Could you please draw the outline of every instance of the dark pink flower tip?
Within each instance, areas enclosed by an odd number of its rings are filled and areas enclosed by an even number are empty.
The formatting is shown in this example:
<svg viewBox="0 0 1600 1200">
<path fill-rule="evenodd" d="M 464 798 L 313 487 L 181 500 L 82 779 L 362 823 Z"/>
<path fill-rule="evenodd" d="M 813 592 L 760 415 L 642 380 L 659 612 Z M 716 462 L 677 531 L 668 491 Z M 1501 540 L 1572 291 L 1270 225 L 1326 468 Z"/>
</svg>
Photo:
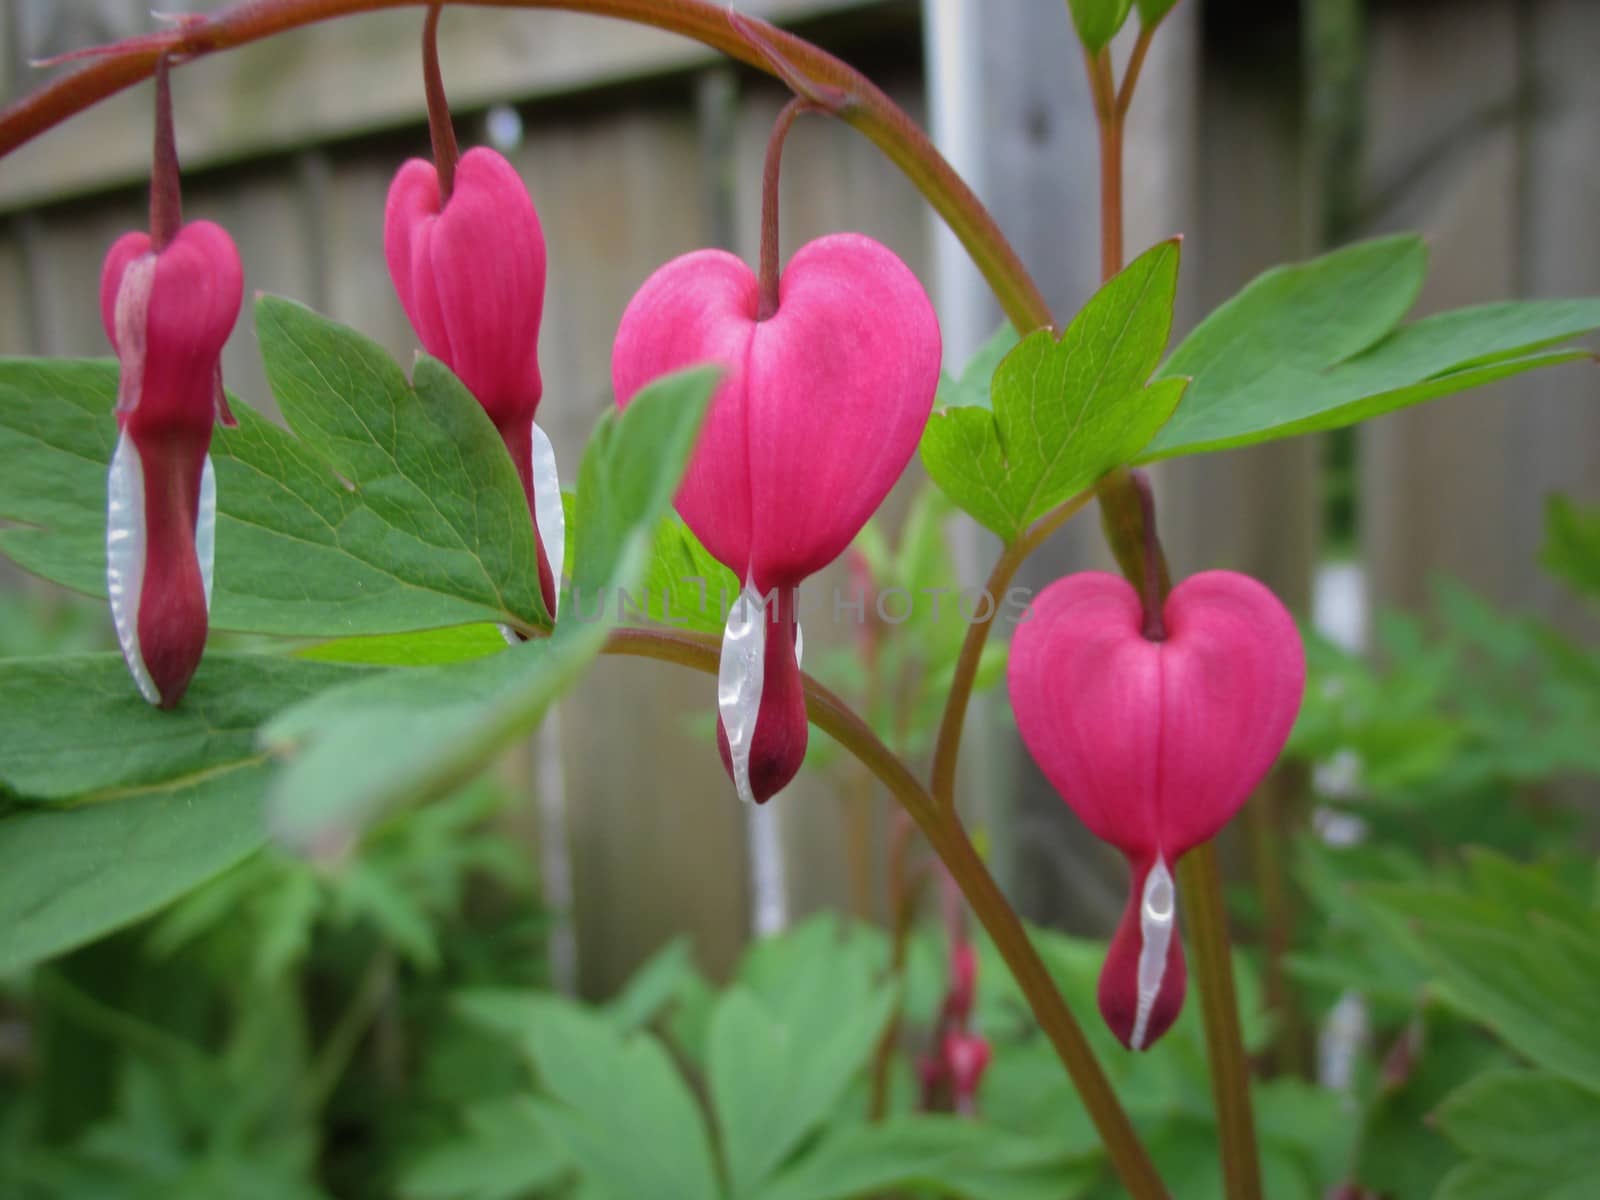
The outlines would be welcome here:
<svg viewBox="0 0 1600 1200">
<path fill-rule="evenodd" d="M 1186 993 L 1187 971 L 1181 940 L 1177 934 L 1174 883 L 1164 864 L 1145 863 L 1134 867 L 1129 900 L 1111 942 L 1099 977 L 1098 1002 L 1104 1021 L 1125 1047 L 1134 1050 L 1146 1050 L 1170 1028 L 1181 1012 Z"/>
<path fill-rule="evenodd" d="M 796 254 L 782 275 L 777 313 L 758 321 L 759 287 L 755 274 L 739 259 L 722 251 L 697 251 L 666 264 L 643 285 L 623 315 L 613 351 L 612 370 L 618 404 L 625 405 L 644 385 L 675 369 L 710 360 L 726 369 L 676 501 L 678 511 L 714 556 L 760 590 L 796 584 L 840 555 L 891 489 L 914 452 L 931 411 L 940 368 L 941 340 L 933 307 L 913 273 L 888 249 L 862 235 L 838 234 L 812 241 Z"/>
<path fill-rule="evenodd" d="M 504 437 L 514 434 L 524 442 L 543 390 L 536 353 L 546 281 L 546 247 L 537 212 L 519 175 L 502 155 L 481 146 L 464 153 L 457 166 L 452 195 L 441 211 L 437 172 L 431 163 L 414 159 L 403 164 L 388 190 L 383 240 L 389 273 L 403 307 L 426 351 L 449 366 L 479 401 Z"/>
<path fill-rule="evenodd" d="M 751 798 L 758 804 L 768 801 L 790 783 L 803 764 L 807 749 L 808 727 L 802 678 L 796 650 L 798 626 L 795 589 L 782 591 L 762 618 L 766 621 L 766 638 L 763 650 L 763 684 L 748 765 Z M 718 748 L 726 771 L 737 782 L 731 748 L 723 719 L 719 716 L 717 723 Z"/>
<path fill-rule="evenodd" d="M 1089 571 L 1058 581 L 1040 593 L 1014 635 L 1008 671 L 1010 697 L 1021 736 L 1041 770 L 1093 833 L 1138 862 L 1163 857 L 1170 866 L 1191 847 L 1216 835 L 1273 765 L 1295 721 L 1305 684 L 1305 656 L 1294 620 L 1267 588 L 1242 574 L 1214 570 L 1191 577 L 1175 588 L 1164 606 L 1167 640 L 1152 643 L 1141 636 L 1141 601 L 1131 586 L 1118 576 Z"/>
<path fill-rule="evenodd" d="M 217 225 L 201 221 L 189 224 L 158 254 L 144 233 L 127 234 L 113 245 L 103 267 L 100 293 L 102 317 L 120 365 L 117 418 L 122 431 L 110 471 L 107 533 L 108 587 L 120 644 L 141 692 L 153 703 L 169 708 L 179 701 L 202 656 L 207 631 L 214 530 L 214 486 L 208 456 L 213 423 L 227 414 L 221 386 L 220 355 L 238 314 L 243 290 L 242 268 L 231 238 Z"/>
</svg>

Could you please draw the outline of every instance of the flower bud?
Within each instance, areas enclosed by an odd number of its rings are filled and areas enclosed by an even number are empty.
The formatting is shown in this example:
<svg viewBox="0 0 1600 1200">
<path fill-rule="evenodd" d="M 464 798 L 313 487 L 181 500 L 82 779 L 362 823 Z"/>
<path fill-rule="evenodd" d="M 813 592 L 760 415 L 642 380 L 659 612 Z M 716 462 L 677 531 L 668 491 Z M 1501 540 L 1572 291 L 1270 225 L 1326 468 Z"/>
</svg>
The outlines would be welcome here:
<svg viewBox="0 0 1600 1200">
<path fill-rule="evenodd" d="M 232 422 L 222 388 L 219 358 L 242 301 L 243 269 L 231 238 L 218 225 L 201 220 L 183 226 L 159 252 L 144 232 L 125 233 L 109 250 L 102 271 L 100 302 L 104 328 L 119 360 L 120 376 L 116 415 L 120 433 L 108 477 L 107 580 L 112 613 L 123 655 L 144 698 L 166 709 L 177 704 L 202 658 L 212 586 L 215 516 L 215 480 L 208 453 L 214 421 Z"/>
<path fill-rule="evenodd" d="M 385 211 L 384 244 L 389 273 L 404 310 L 427 352 L 447 364 L 482 406 L 502 438 L 522 484 L 539 543 L 540 584 L 547 610 L 554 615 L 561 564 L 556 549 L 563 539 L 559 486 L 547 437 L 533 424 L 543 389 L 537 354 L 546 276 L 546 247 L 537 212 L 516 170 L 497 152 L 480 146 L 460 156 L 449 200 L 442 202 L 438 174 L 433 164 L 417 158 L 404 163 L 390 187 Z"/>
</svg>

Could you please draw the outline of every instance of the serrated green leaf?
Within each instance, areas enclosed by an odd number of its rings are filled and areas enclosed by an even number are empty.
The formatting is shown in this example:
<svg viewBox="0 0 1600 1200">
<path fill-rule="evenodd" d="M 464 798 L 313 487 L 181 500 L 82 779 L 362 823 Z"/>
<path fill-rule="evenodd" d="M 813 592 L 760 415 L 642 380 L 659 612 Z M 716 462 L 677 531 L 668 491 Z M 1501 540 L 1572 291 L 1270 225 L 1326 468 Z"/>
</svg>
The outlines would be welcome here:
<svg viewBox="0 0 1600 1200">
<path fill-rule="evenodd" d="M 1091 54 L 1096 54 L 1106 46 L 1121 29 L 1131 11 L 1133 0 L 1067 0 L 1071 15 L 1080 39 Z"/>
<path fill-rule="evenodd" d="M 1189 377 L 1192 381 L 1175 414 L 1138 458 L 1143 462 L 1343 427 L 1387 412 L 1584 356 L 1581 351 L 1547 349 L 1600 326 L 1600 299 L 1508 302 L 1454 310 L 1398 327 L 1419 292 L 1426 267 L 1426 249 L 1418 238 L 1405 235 L 1358 243 L 1311 261 L 1267 271 L 1203 321 L 1162 366 L 1160 378 Z"/>
<path fill-rule="evenodd" d="M 1017 538 L 1031 523 L 1111 470 L 1133 458 L 1171 415 L 1185 387 L 1180 379 L 1144 386 L 1160 358 L 1170 330 L 1179 259 L 1178 243 L 1170 240 L 1144 253 L 1097 292 L 1057 342 L 1049 331 L 1035 331 L 1005 357 L 994 376 L 991 411 L 974 405 L 934 413 L 921 444 L 922 459 L 931 477 L 955 503 L 1009 542 Z"/>
<path fill-rule="evenodd" d="M 265 296 L 257 302 L 258 329 L 269 379 L 294 433 L 284 431 L 232 400 L 239 428 L 216 430 L 211 451 L 219 484 L 214 628 L 297 636 L 339 636 L 395 632 L 494 620 L 546 625 L 533 567 L 534 544 L 520 485 L 494 429 L 475 401 L 441 364 L 420 360 L 415 390 L 376 344 L 289 301 Z M 0 549 L 30 570 L 78 591 L 104 596 L 105 479 L 115 440 L 116 365 L 105 361 L 0 359 L 0 456 L 15 467 L 0 474 L 0 515 L 23 525 L 0 532 Z"/>
<path fill-rule="evenodd" d="M 479 773 L 495 753 L 536 726 L 550 702 L 572 683 L 602 647 L 615 616 L 615 593 L 631 585 L 644 566 L 652 535 L 676 488 L 717 377 L 714 371 L 699 369 L 668 376 L 650 385 L 624 411 L 605 414 L 594 433 L 580 469 L 577 526 L 571 539 L 573 575 L 555 635 L 532 640 L 493 657 L 388 674 L 331 692 L 282 715 L 264 730 L 264 742 L 289 758 L 274 783 L 268 804 L 274 835 L 291 847 L 319 854 L 340 854 L 380 813 L 444 794 Z"/>
</svg>

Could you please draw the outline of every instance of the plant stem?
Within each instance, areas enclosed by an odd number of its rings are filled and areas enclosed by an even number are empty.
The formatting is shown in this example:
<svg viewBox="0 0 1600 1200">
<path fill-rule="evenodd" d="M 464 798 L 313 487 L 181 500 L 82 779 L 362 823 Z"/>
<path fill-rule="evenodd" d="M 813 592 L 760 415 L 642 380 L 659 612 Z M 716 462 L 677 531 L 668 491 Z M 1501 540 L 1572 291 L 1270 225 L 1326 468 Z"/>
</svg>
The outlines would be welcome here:
<svg viewBox="0 0 1600 1200">
<path fill-rule="evenodd" d="M 393 983 L 395 966 L 392 952 L 380 948 L 369 959 L 361 974 L 355 990 L 309 1067 L 304 1080 L 303 1093 L 308 1111 L 318 1113 L 324 1109 L 346 1071 Z"/>
<path fill-rule="evenodd" d="M 1229 1200 L 1260 1200 L 1262 1192 L 1251 1104 L 1249 1072 L 1240 1028 L 1221 877 L 1214 846 L 1208 842 L 1191 850 L 1179 864 L 1180 888 L 1196 960 L 1214 1100 L 1217 1115 L 1225 1192 Z M 1102 277 L 1107 279 L 1123 268 L 1123 149 L 1126 117 L 1153 32 L 1153 27 L 1142 28 L 1119 93 L 1108 50 L 1085 58 L 1100 133 Z M 1155 536 L 1153 492 L 1141 474 L 1120 468 L 1102 481 L 1102 524 L 1122 569 L 1144 598 L 1147 634 L 1160 628 L 1160 609 L 1170 585 L 1170 572 Z"/>
<path fill-rule="evenodd" d="M 442 10 L 439 3 L 430 6 L 425 19 L 422 46 L 423 75 L 431 143 L 438 182 L 441 211 L 451 197 L 456 166 L 459 154 L 447 98 L 444 90 L 437 49 L 437 30 Z"/>
<path fill-rule="evenodd" d="M 888 882 L 891 917 L 891 957 L 889 978 L 898 990 L 902 980 L 920 893 L 921 876 L 915 879 L 907 868 L 913 825 L 910 817 L 903 810 L 896 814 L 890 848 Z M 869 1116 L 873 1122 L 881 1121 L 886 1116 L 890 1076 L 894 1053 L 899 1043 L 903 1024 L 903 1002 L 897 1001 L 895 1010 L 877 1045 L 872 1065 Z"/>
<path fill-rule="evenodd" d="M 1085 57 L 1099 133 L 1101 242 L 1101 281 L 1108 280 L 1121 269 L 1123 262 L 1123 160 L 1124 105 L 1117 93 L 1109 50 L 1102 50 L 1099 54 Z M 1131 89 L 1126 98 L 1131 103 Z"/>
<path fill-rule="evenodd" d="M 1106 1148 L 1113 1168 L 1133 1200 L 1158 1200 L 1168 1194 L 1132 1124 L 1021 923 L 971 843 L 955 812 L 940 808 L 910 770 L 840 698 L 810 676 L 803 677 L 810 720 L 873 771 L 922 830 L 1001 953 L 1065 1067 Z M 720 648 L 709 637 L 676 631 L 627 629 L 612 632 L 606 652 L 673 662 L 714 676 Z"/>
<path fill-rule="evenodd" d="M 1178 863 L 1179 884 L 1191 945 L 1194 950 L 1218 1128 L 1225 1194 L 1231 1200 L 1260 1200 L 1263 1195 L 1250 1095 L 1249 1071 L 1240 1026 L 1220 872 L 1214 842 L 1195 847 Z"/>
<path fill-rule="evenodd" d="M 151 245 L 158 253 L 167 247 L 180 230 L 182 221 L 180 170 L 176 149 L 168 60 L 163 56 L 157 60 L 155 72 L 156 98 L 149 212 Z"/>
<path fill-rule="evenodd" d="M 940 809 L 953 810 L 956 770 L 965 717 L 984 648 L 1002 600 L 1017 571 L 1030 555 L 1058 528 L 1087 505 L 1096 493 L 1091 490 L 1079 494 L 1045 515 L 1002 551 L 985 585 L 985 594 L 992 600 L 982 620 L 970 621 L 956 664 L 936 740 L 931 778 L 932 794 Z"/>
<path fill-rule="evenodd" d="M 759 272 L 760 302 L 757 320 L 767 320 L 777 313 L 779 305 L 780 261 L 780 179 L 782 150 L 788 134 L 797 118 L 813 105 L 809 101 L 797 95 L 789 101 L 779 113 L 770 136 L 765 159 L 763 177 Z"/>
</svg>

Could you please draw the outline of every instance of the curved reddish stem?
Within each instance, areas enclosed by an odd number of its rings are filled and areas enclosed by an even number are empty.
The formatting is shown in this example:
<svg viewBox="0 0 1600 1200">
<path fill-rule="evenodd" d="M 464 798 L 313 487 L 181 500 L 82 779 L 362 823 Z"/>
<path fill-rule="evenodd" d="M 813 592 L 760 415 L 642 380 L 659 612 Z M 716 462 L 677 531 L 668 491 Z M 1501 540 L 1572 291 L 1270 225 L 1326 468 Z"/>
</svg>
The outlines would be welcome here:
<svg viewBox="0 0 1600 1200">
<path fill-rule="evenodd" d="M 774 54 L 816 88 L 839 89 L 850 100 L 839 115 L 876 144 L 908 177 L 967 247 L 1009 318 L 1022 332 L 1053 324 L 1050 310 L 1027 270 L 980 201 L 910 118 L 868 79 L 832 55 L 791 34 L 765 23 L 743 19 L 745 28 L 759 29 L 760 39 L 749 38 L 737 28 L 722 5 L 704 0 L 431 0 L 438 3 L 510 8 L 573 10 L 628 20 L 688 36 L 733 58 L 777 76 Z M 191 58 L 257 41 L 289 30 L 338 17 L 416 5 L 427 0 L 246 0 L 213 16 L 186 22 L 164 34 L 135 37 L 92 56 L 83 68 L 48 83 L 0 111 L 0 157 L 93 104 L 150 76 L 162 53 Z"/>
</svg>

